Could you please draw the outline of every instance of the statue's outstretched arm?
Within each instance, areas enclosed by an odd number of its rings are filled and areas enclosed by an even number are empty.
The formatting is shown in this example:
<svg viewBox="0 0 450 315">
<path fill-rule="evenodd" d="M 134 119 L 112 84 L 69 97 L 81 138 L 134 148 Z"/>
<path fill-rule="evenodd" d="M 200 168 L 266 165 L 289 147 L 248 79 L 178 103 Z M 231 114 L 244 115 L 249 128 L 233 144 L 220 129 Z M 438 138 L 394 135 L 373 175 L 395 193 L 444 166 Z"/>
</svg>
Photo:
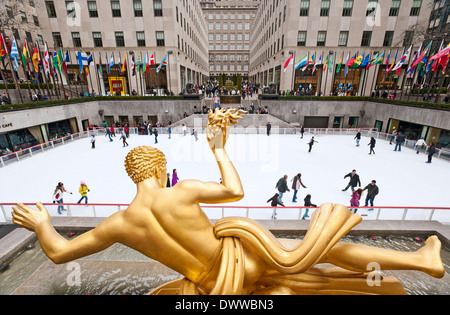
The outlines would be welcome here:
<svg viewBox="0 0 450 315">
<path fill-rule="evenodd" d="M 120 215 L 116 214 L 105 220 L 94 229 L 79 236 L 69 241 L 56 232 L 50 222 L 50 216 L 47 210 L 41 203 L 37 203 L 38 211 L 20 203 L 13 207 L 13 211 L 12 215 L 14 223 L 36 233 L 42 248 L 45 253 L 54 263 L 59 264 L 68 262 L 103 250 L 110 246 L 115 242 L 113 233 L 119 230 L 113 226 L 118 224 L 118 219 Z"/>
</svg>

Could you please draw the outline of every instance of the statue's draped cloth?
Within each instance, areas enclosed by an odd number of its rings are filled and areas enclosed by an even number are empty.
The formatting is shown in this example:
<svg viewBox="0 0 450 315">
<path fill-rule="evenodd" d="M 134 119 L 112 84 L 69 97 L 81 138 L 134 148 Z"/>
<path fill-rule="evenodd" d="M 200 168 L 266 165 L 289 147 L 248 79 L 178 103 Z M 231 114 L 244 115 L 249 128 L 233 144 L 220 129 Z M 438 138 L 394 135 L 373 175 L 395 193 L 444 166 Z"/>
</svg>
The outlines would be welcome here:
<svg viewBox="0 0 450 315">
<path fill-rule="evenodd" d="M 367 281 L 368 274 L 348 271 L 338 267 L 325 268 L 314 267 L 343 236 L 362 220 L 359 215 L 351 213 L 345 206 L 326 204 L 312 214 L 310 226 L 303 240 L 295 249 L 289 250 L 283 248 L 276 238 L 264 227 L 252 220 L 234 217 L 226 218 L 217 221 L 214 228 L 216 237 L 222 239 L 222 246 L 200 277 L 192 281 L 186 278 L 174 281 L 166 287 L 168 294 L 176 293 L 186 295 L 202 294 L 219 295 L 236 295 L 256 293 L 267 293 L 270 288 L 279 287 L 278 293 L 301 294 L 405 294 L 404 289 L 396 279 L 381 277 L 382 286 L 368 286 Z M 245 267 L 244 246 L 250 246 L 274 271 L 274 275 L 263 277 L 253 286 L 251 291 L 244 287 Z M 214 279 L 213 288 L 210 292 L 205 292 L 199 288 L 205 286 L 205 282 L 213 280 L 208 276 L 212 270 L 218 275 Z M 155 290 L 150 294 L 163 294 L 164 286 Z"/>
</svg>

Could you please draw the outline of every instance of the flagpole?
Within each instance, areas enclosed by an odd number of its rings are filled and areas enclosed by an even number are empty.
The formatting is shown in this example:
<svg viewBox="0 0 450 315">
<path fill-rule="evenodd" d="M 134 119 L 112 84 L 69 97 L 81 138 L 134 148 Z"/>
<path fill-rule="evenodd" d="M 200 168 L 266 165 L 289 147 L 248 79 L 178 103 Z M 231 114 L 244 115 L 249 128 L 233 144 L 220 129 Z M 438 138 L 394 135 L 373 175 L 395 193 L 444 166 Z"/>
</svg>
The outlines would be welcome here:
<svg viewBox="0 0 450 315">
<path fill-rule="evenodd" d="M 403 99 L 405 84 L 406 86 L 407 74 L 408 67 L 407 67 L 403 75 L 403 79 L 402 86 L 401 90 L 400 99 Z M 408 66 L 410 65 L 411 61 L 412 53 L 412 49 L 409 54 Z"/>
<path fill-rule="evenodd" d="M 50 74 L 53 84 L 54 90 L 58 100 L 60 99 L 60 93 L 58 85 L 56 83 L 55 76 L 53 72 L 54 69 L 53 64 L 53 53 L 51 59 L 48 50 L 48 44 L 47 47 L 47 52 L 49 59 L 49 68 Z M 46 43 L 47 45 L 47 42 Z"/>
<path fill-rule="evenodd" d="M 361 88 L 361 92 L 362 92 L 360 96 L 364 97 L 365 95 L 366 86 L 367 82 L 366 83 L 367 71 L 368 73 L 367 65 L 364 70 L 363 83 L 362 87 Z M 370 63 L 370 59 L 369 57 L 369 61 Z M 364 57 L 367 58 L 367 57 L 368 56 Z M 364 59 L 363 60 L 364 62 Z"/>
<path fill-rule="evenodd" d="M 66 65 L 65 67 L 66 69 L 64 70 L 67 82 L 69 87 L 69 97 L 72 98 L 73 96 L 73 92 L 72 87 L 70 82 L 70 78 L 68 72 L 67 64 L 65 60 L 65 56 L 66 57 L 64 54 L 62 63 Z M 70 50 L 69 49 L 68 47 L 66 53 Z M 69 58 L 71 61 L 70 55 L 70 51 L 69 54 Z M 64 69 L 64 67 L 62 68 Z"/>
<path fill-rule="evenodd" d="M 25 65 L 22 59 L 22 69 L 27 79 L 27 83 L 26 83 L 29 93 L 30 100 L 32 100 L 32 94 L 29 81 L 31 81 L 28 79 L 30 79 L 23 66 L 27 66 L 27 59 L 25 55 Z M 23 55 L 23 50 L 24 46 L 22 46 L 22 57 Z M 25 42 L 23 43 L 26 43 L 26 39 Z"/>
<path fill-rule="evenodd" d="M 327 65 L 324 64 L 325 69 L 326 73 L 325 79 L 324 92 L 324 96 L 327 96 L 327 88 L 328 72 L 329 72 L 328 69 L 328 63 L 330 62 L 329 57 L 330 54 L 328 52 L 327 59 L 328 57 Z"/>
<path fill-rule="evenodd" d="M 2 77 L 6 92 L 9 98 L 9 90 L 8 90 L 6 77 L 4 76 L 3 72 L 0 66 L 0 73 L 1 77 Z M 5 49 L 5 55 L 8 55 L 8 50 L 5 43 L 4 38 L 2 33 L 0 33 L 1 39 L 1 43 L 0 45 L 3 44 Z M 1 60 L 2 64 L 6 71 L 5 61 L 3 57 L 3 56 L 0 55 Z"/>
<path fill-rule="evenodd" d="M 140 61 L 141 63 L 139 71 L 139 82 L 141 95 L 144 96 L 144 91 L 142 83 L 142 70 L 144 69 L 144 65 L 142 57 L 142 52 L 140 52 Z"/>
<path fill-rule="evenodd" d="M 98 96 L 100 93 L 100 81 L 98 71 L 99 70 L 96 63 L 95 58 L 95 52 L 92 53 L 93 59 L 95 72 L 98 86 L 97 93 Z"/>
<path fill-rule="evenodd" d="M 37 71 L 36 73 L 36 68 L 34 67 L 34 71 L 36 80 L 38 85 L 39 92 L 42 98 L 43 95 L 40 84 L 40 73 L 39 64 L 37 60 Z M 37 47 L 37 42 L 35 42 L 35 46 L 33 50 L 33 57 L 34 55 L 34 51 Z M 40 58 L 39 51 L 38 49 L 38 55 L 40 60 Z M 33 67 L 34 66 L 34 62 L 31 63 L 33 63 Z"/>
<path fill-rule="evenodd" d="M 75 98 L 79 97 L 78 89 L 77 85 L 78 86 L 77 82 L 75 82 L 75 88 L 76 94 Z M 70 61 L 70 65 L 72 66 L 72 61 L 70 48 L 68 48 L 69 57 Z M 76 81 L 78 81 L 77 79 Z"/>
<path fill-rule="evenodd" d="M 292 90 L 294 93 L 295 86 L 294 88 L 295 82 L 295 49 L 293 52 L 293 69 L 292 82 L 291 84 Z"/>
<path fill-rule="evenodd" d="M 42 75 L 44 78 L 44 80 L 46 84 L 47 89 L 47 93 L 50 100 L 51 100 L 51 98 L 49 86 L 47 78 L 45 71 L 45 64 L 43 68 L 42 66 L 43 73 Z M 40 48 L 39 42 L 36 42 L 36 46 L 38 50 L 39 58 L 42 60 L 42 56 Z M 43 63 L 41 60 L 41 64 L 43 64 Z"/>
<path fill-rule="evenodd" d="M 134 74 L 136 83 L 136 87 L 137 89 L 136 94 L 139 95 L 139 87 L 138 78 L 138 74 L 136 70 L 136 68 L 137 56 L 135 59 L 136 53 L 133 53 L 132 59 L 133 57 L 134 59 L 133 64 L 134 62 Z M 133 72 L 133 69 L 132 70 Z"/>
<path fill-rule="evenodd" d="M 90 68 L 90 62 L 88 62 L 88 65 L 86 67 L 87 70 L 85 70 L 86 76 L 89 76 L 89 80 L 91 85 L 91 90 L 94 91 L 94 87 L 92 81 L 92 75 L 89 68 Z M 91 94 L 89 91 L 89 85 L 88 87 L 88 95 L 92 95 Z M 94 55 L 91 52 L 92 56 Z M 89 75 L 88 73 L 89 71 Z M 95 63 L 94 64 L 95 66 Z"/>
</svg>

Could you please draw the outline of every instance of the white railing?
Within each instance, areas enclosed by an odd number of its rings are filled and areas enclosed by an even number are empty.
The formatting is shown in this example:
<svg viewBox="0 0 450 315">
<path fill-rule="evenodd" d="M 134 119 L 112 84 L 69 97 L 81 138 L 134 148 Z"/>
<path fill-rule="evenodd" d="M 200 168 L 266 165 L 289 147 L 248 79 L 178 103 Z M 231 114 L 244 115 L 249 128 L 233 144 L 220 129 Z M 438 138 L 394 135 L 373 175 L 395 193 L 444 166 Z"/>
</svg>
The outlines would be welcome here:
<svg viewBox="0 0 450 315">
<path fill-rule="evenodd" d="M 256 220 L 271 220 L 276 211 L 276 220 L 301 220 L 307 209 L 310 215 L 317 208 L 297 207 L 279 207 L 231 206 L 213 206 L 201 205 L 202 209 L 209 218 L 213 220 L 234 216 L 248 218 Z M 362 216 L 364 220 L 371 220 L 384 221 L 388 220 L 411 221 L 438 221 L 442 223 L 450 223 L 450 208 L 442 207 L 368 207 L 350 208 L 353 212 L 356 208 L 358 214 Z M 96 217 L 105 218 L 119 211 L 127 209 L 130 204 L 86 204 L 68 203 L 64 204 L 52 203 L 44 203 L 44 205 L 52 217 Z M 10 223 L 12 220 L 12 207 L 16 204 L 6 203 L 0 204 L 1 211 L 0 216 L 0 222 L 5 222 Z M 27 203 L 26 205 L 36 209 L 36 205 Z M 60 212 L 63 214 L 58 214 L 58 207 L 65 208 Z"/>
</svg>

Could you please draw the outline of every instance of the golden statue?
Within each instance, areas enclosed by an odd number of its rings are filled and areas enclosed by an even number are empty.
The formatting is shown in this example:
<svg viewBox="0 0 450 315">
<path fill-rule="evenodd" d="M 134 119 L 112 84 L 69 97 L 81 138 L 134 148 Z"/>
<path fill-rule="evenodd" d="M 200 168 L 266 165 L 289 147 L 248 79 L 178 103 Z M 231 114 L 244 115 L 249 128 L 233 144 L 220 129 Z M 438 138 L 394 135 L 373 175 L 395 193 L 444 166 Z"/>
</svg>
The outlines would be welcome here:
<svg viewBox="0 0 450 315">
<path fill-rule="evenodd" d="M 276 239 L 266 228 L 251 220 L 243 218 L 225 218 L 217 221 L 214 227 L 198 204 L 202 203 L 211 204 L 237 201 L 243 198 L 244 192 L 240 179 L 225 150 L 230 124 L 236 124 L 244 112 L 231 109 L 223 109 L 209 113 L 209 121 L 206 129 L 207 139 L 220 169 L 223 184 L 193 180 L 183 180 L 173 187 L 166 188 L 167 175 L 165 155 L 155 148 L 144 146 L 131 150 L 124 161 L 128 174 L 137 186 L 137 194 L 127 209 L 114 214 L 102 221 L 96 228 L 70 240 L 66 240 L 55 231 L 51 224 L 48 212 L 41 203 L 37 203 L 38 211 L 19 203 L 13 207 L 13 222 L 36 233 L 44 253 L 56 264 L 65 263 L 103 250 L 117 242 L 121 243 L 134 249 L 182 274 L 185 278 L 170 282 L 154 290 L 151 294 L 238 294 L 406 294 L 405 290 L 398 280 L 392 277 L 381 277 L 375 286 L 369 280 L 374 264 L 381 270 L 419 270 L 435 277 L 443 277 L 444 270 L 440 255 L 441 244 L 436 236 L 430 237 L 423 248 L 415 252 L 401 252 L 351 243 L 337 242 L 363 219 L 357 214 L 353 214 L 343 205 L 324 204 L 313 213 L 309 229 L 303 240 Z M 322 262 L 336 267 L 321 267 Z"/>
</svg>

